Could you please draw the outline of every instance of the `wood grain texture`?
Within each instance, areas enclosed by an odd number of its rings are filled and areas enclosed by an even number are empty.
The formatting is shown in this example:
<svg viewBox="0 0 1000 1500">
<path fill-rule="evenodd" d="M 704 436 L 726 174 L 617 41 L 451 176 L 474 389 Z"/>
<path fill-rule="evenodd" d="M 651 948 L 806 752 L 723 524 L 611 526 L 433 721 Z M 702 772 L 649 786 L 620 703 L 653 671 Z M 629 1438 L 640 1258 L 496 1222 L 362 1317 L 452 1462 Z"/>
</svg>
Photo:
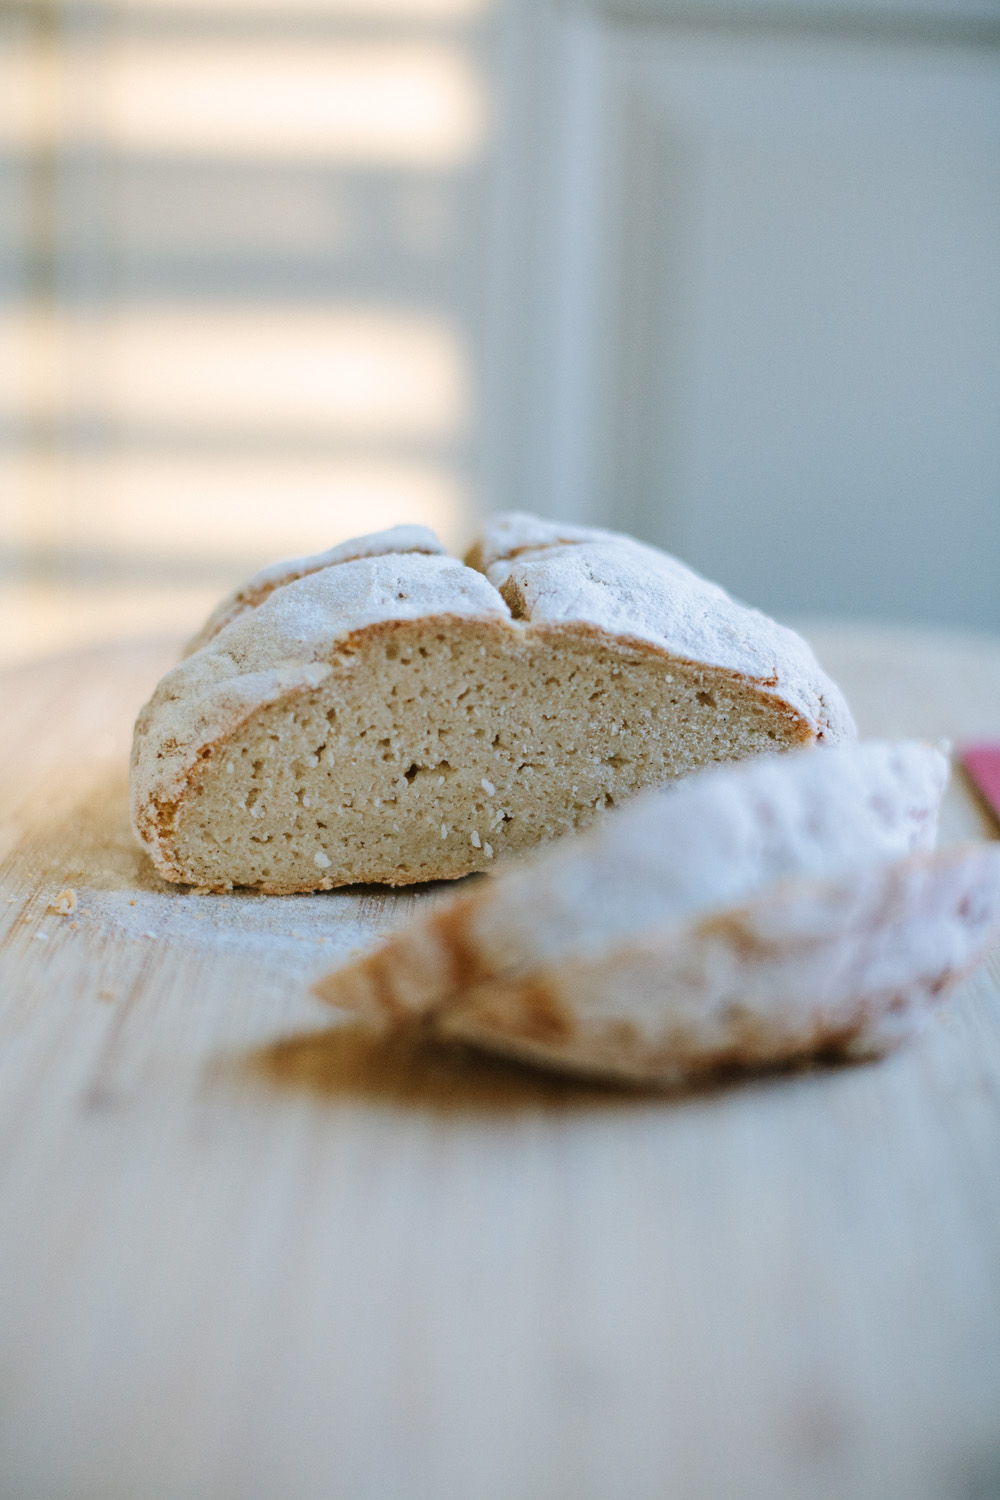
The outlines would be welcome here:
<svg viewBox="0 0 1000 1500">
<path fill-rule="evenodd" d="M 338 1024 L 305 992 L 308 975 L 436 895 L 346 891 L 308 898 L 200 897 L 162 887 L 130 840 L 124 815 L 124 762 L 133 714 L 176 648 L 167 643 L 110 648 L 10 671 L 0 681 L 0 1489 L 2 1500 L 581 1500 L 786 1500 L 985 1500 L 1000 1490 L 1000 971 L 994 954 L 918 1045 L 877 1066 L 797 1074 L 671 1098 L 620 1096 L 457 1053 L 378 1047 Z M 833 628 L 811 632 L 824 665 L 843 683 L 865 732 L 1000 737 L 1000 642 L 976 637 Z M 996 829 L 959 781 L 946 806 L 945 837 L 994 836 Z M 64 886 L 78 893 L 67 917 L 45 910 Z"/>
</svg>

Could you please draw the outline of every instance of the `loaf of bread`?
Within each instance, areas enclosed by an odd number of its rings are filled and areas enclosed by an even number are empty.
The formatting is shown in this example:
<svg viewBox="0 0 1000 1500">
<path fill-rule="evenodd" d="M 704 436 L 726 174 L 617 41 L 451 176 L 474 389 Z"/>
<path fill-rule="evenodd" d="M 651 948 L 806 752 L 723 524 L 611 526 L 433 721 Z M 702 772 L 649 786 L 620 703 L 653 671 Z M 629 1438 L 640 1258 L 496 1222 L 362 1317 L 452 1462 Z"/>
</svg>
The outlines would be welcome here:
<svg viewBox="0 0 1000 1500">
<path fill-rule="evenodd" d="M 668 555 L 619 535 L 510 514 L 493 520 L 463 565 L 422 528 L 401 528 L 265 571 L 218 607 L 183 662 L 164 677 L 135 725 L 131 783 L 133 825 L 163 877 L 213 890 L 245 885 L 280 894 L 370 881 L 394 884 L 458 877 L 590 823 L 607 807 L 708 764 L 853 737 L 854 727 L 844 700 L 798 635 L 739 603 Z"/>
<path fill-rule="evenodd" d="M 464 892 L 316 985 L 318 995 L 376 1028 L 414 1028 L 559 1069 L 639 1083 L 673 1084 L 722 1069 L 771 1066 L 817 1055 L 876 1056 L 916 1031 L 950 984 L 977 959 L 1000 925 L 1000 844 L 931 853 L 948 764 L 939 750 L 914 742 L 864 742 L 707 770 L 666 791 L 647 792 L 592 830 Z"/>
</svg>

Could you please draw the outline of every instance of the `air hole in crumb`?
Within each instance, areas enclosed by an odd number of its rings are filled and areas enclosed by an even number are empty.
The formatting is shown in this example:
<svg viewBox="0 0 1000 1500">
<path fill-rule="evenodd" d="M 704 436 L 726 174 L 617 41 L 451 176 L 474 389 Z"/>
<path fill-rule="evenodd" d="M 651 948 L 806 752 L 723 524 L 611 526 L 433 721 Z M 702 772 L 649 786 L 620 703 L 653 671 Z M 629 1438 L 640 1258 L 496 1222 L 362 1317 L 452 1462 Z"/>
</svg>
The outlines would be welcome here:
<svg viewBox="0 0 1000 1500">
<path fill-rule="evenodd" d="M 416 763 L 412 763 L 404 773 L 405 780 L 410 784 L 414 780 L 418 773 L 419 768 Z"/>
<path fill-rule="evenodd" d="M 705 706 L 716 707 L 716 702 L 713 692 L 706 690 L 699 690 L 696 695 L 697 700 L 701 705 Z"/>
</svg>

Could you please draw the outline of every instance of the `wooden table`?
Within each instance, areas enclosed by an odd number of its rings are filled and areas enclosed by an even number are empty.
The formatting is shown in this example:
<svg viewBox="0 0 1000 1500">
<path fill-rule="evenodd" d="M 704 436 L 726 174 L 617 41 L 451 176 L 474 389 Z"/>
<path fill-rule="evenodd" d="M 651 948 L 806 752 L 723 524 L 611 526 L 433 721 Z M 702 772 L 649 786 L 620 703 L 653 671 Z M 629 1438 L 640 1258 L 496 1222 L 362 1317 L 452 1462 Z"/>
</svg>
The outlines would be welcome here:
<svg viewBox="0 0 1000 1500">
<path fill-rule="evenodd" d="M 1000 972 L 994 954 L 919 1044 L 879 1065 L 764 1079 L 675 1098 L 620 1095 L 457 1054 L 378 1049 L 309 998 L 305 980 L 430 896 L 348 892 L 308 898 L 200 897 L 160 886 L 129 838 L 124 761 L 132 717 L 174 648 L 136 643 L 19 668 L 0 679 L 0 1489 L 4 1500 L 726 1500 L 984 1500 L 1000 1491 Z M 824 662 L 844 683 L 865 732 L 1000 736 L 1000 641 L 965 636 L 834 628 L 812 632 Z M 945 837 L 996 833 L 961 783 L 946 806 Z M 64 886 L 78 894 L 67 917 L 45 910 Z"/>
</svg>

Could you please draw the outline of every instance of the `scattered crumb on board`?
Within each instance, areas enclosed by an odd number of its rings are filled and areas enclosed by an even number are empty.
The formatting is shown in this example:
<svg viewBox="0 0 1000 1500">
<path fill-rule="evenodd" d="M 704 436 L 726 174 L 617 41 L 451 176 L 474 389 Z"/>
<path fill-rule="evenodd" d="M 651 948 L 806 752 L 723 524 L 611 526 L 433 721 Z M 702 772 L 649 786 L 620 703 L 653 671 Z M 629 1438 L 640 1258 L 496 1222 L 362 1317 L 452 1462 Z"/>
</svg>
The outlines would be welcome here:
<svg viewBox="0 0 1000 1500">
<path fill-rule="evenodd" d="M 279 897 L 265 896 L 248 891 L 198 896 L 189 888 L 164 885 L 161 889 L 124 891 L 80 888 L 75 913 L 82 930 L 185 949 L 242 954 L 252 951 L 261 965 L 293 982 L 308 983 L 337 964 L 373 944 L 391 928 L 403 922 L 421 902 L 449 894 L 449 887 L 373 896 L 371 888 Z"/>
<path fill-rule="evenodd" d="M 30 911 L 37 893 L 49 916 L 48 931 L 32 933 L 41 946 L 59 931 L 63 941 L 77 942 L 95 938 L 158 944 L 178 952 L 253 956 L 254 961 L 283 983 L 299 988 L 367 948 L 416 913 L 422 903 L 441 901 L 456 889 L 453 883 L 395 891 L 363 887 L 274 898 L 246 890 L 207 894 L 161 881 L 152 871 L 147 855 L 137 846 L 128 818 L 127 779 L 119 768 L 79 813 L 33 847 L 20 870 L 8 872 L 21 888 L 20 894 L 7 894 L 0 926 L 0 940 L 17 927 L 19 907 Z M 37 891 L 37 872 L 47 868 L 54 873 L 48 890 Z M 99 993 L 101 1001 L 117 998 L 111 990 Z"/>
</svg>

